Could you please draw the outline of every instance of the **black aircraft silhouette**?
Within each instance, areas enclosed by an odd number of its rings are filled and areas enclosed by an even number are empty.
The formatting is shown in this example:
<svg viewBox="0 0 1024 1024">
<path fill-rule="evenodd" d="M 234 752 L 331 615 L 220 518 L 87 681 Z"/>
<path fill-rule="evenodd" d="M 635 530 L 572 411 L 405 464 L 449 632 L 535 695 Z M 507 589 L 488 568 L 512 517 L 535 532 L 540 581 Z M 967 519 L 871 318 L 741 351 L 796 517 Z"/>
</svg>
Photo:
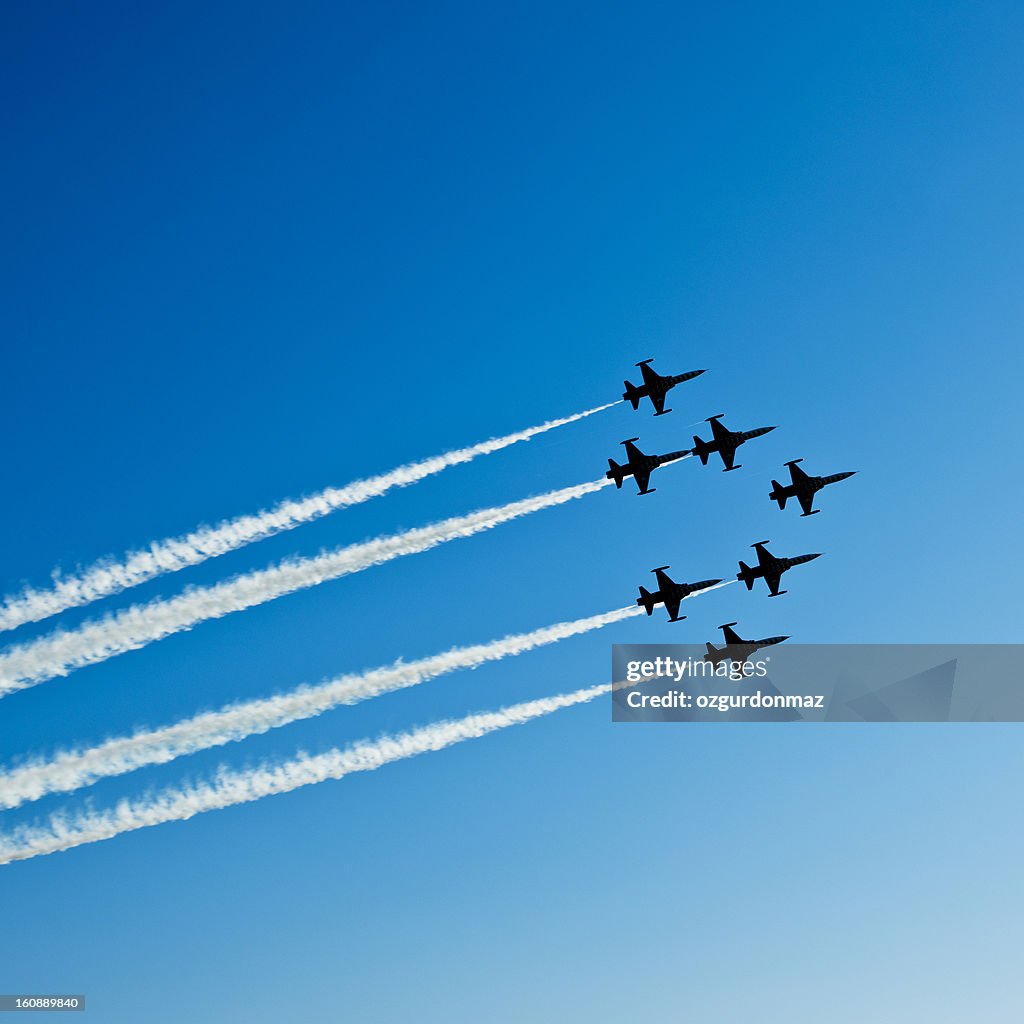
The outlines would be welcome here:
<svg viewBox="0 0 1024 1024">
<path fill-rule="evenodd" d="M 697 436 L 693 436 L 695 446 L 691 452 L 700 458 L 703 465 L 707 465 L 709 455 L 713 452 L 719 452 L 725 467 L 724 471 L 729 471 L 741 467 L 733 464 L 737 448 L 750 439 L 761 436 L 775 429 L 775 426 L 763 427 L 748 431 L 729 431 L 720 421 L 724 414 L 718 414 L 707 419 L 711 426 L 713 439 L 706 442 Z"/>
<path fill-rule="evenodd" d="M 736 621 L 719 626 L 724 633 L 725 646 L 716 649 L 709 641 L 706 645 L 707 653 L 703 660 L 707 661 L 716 666 L 722 661 L 731 660 L 741 663 L 746 662 L 753 653 L 762 648 L 784 642 L 789 636 L 780 636 L 764 638 L 757 640 L 744 640 L 738 636 L 731 627 L 737 625 Z"/>
<path fill-rule="evenodd" d="M 638 485 L 640 495 L 653 493 L 657 488 L 648 489 L 649 478 L 654 469 L 666 464 L 689 456 L 689 450 L 683 450 L 660 455 L 646 455 L 637 448 L 634 443 L 639 438 L 632 438 L 619 442 L 625 446 L 628 460 L 627 465 L 620 465 L 611 459 L 607 460 L 610 468 L 605 477 L 614 481 L 617 488 L 621 488 L 625 477 L 632 475 Z"/>
<path fill-rule="evenodd" d="M 634 410 L 638 409 L 641 397 L 649 397 L 656 411 L 655 415 L 660 416 L 672 410 L 663 408 L 667 393 L 678 384 L 692 379 L 707 371 L 702 369 L 675 375 L 660 375 L 649 366 L 653 359 L 647 359 L 636 364 L 641 370 L 644 383 L 639 386 L 634 386 L 628 380 L 624 381 L 625 392 L 622 397 L 630 402 Z"/>
<path fill-rule="evenodd" d="M 791 478 L 791 485 L 785 486 L 776 480 L 772 479 L 773 489 L 769 495 L 770 499 L 777 501 L 780 509 L 784 509 L 788 498 L 796 497 L 802 508 L 801 516 L 811 516 L 821 510 L 812 510 L 814 495 L 825 486 L 851 477 L 857 471 L 850 471 L 824 476 L 810 476 L 796 466 L 803 459 L 798 459 L 784 463 L 789 467 Z"/>
<path fill-rule="evenodd" d="M 765 540 L 752 545 L 758 555 L 758 568 L 752 568 L 739 560 L 740 571 L 736 577 L 745 583 L 748 590 L 752 590 L 756 578 L 763 577 L 773 597 L 786 593 L 778 589 L 782 574 L 794 566 L 805 563 L 820 557 L 820 552 L 790 557 L 777 557 L 768 552 L 765 546 L 769 541 Z"/>
<path fill-rule="evenodd" d="M 643 587 L 639 588 L 640 596 L 636 602 L 637 605 L 644 607 L 648 616 L 652 615 L 654 607 L 658 604 L 664 604 L 669 614 L 669 622 L 681 621 L 687 617 L 677 615 L 682 600 L 697 592 L 714 586 L 722 582 L 718 579 L 708 580 L 691 583 L 676 583 L 663 571 L 671 567 L 667 565 L 651 570 L 656 576 L 659 589 L 653 594 Z"/>
</svg>

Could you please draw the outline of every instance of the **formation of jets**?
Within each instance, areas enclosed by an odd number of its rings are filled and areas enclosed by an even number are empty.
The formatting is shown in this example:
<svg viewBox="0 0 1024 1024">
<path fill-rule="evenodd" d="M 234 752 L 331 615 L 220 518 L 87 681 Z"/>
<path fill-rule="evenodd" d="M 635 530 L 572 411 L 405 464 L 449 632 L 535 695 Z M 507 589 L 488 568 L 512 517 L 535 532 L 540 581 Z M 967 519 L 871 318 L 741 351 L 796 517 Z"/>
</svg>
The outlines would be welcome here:
<svg viewBox="0 0 1024 1024">
<path fill-rule="evenodd" d="M 624 441 L 626 461 L 623 465 L 608 458 L 609 468 L 605 475 L 620 489 L 626 477 L 633 476 L 640 495 L 655 493 L 649 486 L 651 474 L 661 466 L 695 455 L 705 467 L 711 454 L 718 452 L 725 472 L 741 468 L 735 461 L 737 450 L 746 442 L 775 430 L 776 426 L 766 426 L 744 431 L 728 429 L 722 422 L 723 413 L 706 418 L 712 436 L 708 441 L 693 435 L 693 447 L 660 455 L 647 455 L 637 446 L 635 437 Z M 812 476 L 799 468 L 800 458 L 786 462 L 792 482 L 785 485 L 773 479 L 769 497 L 784 511 L 788 499 L 793 498 L 799 503 L 804 518 L 821 510 L 813 508 L 815 495 L 825 487 L 853 476 L 854 470 L 822 476 Z M 720 584 L 723 580 L 716 579 L 678 584 L 667 575 L 668 565 L 651 570 L 656 576 L 658 589 L 652 592 L 641 585 L 636 603 L 650 616 L 657 605 L 664 605 L 671 622 L 683 621 L 687 616 L 679 616 L 681 602 L 693 594 Z M 774 556 L 767 548 L 768 540 L 752 544 L 757 556 L 757 566 L 750 566 L 740 559 L 737 577 L 751 591 L 757 579 L 763 578 L 772 598 L 788 592 L 780 589 L 781 577 L 790 569 L 818 558 L 819 552 L 786 557 Z M 671 375 L 663 375 L 652 369 L 650 357 L 638 363 L 643 382 L 637 386 L 625 380 L 623 398 L 637 411 L 642 398 L 649 398 L 657 417 L 670 412 L 665 406 L 666 397 L 673 388 L 706 372 L 702 369 Z M 716 665 L 725 660 L 744 662 L 757 650 L 786 641 L 788 636 L 769 637 L 757 640 L 744 640 L 733 629 L 737 622 L 723 624 L 724 644 L 721 648 L 708 643 L 706 659 Z"/>
</svg>

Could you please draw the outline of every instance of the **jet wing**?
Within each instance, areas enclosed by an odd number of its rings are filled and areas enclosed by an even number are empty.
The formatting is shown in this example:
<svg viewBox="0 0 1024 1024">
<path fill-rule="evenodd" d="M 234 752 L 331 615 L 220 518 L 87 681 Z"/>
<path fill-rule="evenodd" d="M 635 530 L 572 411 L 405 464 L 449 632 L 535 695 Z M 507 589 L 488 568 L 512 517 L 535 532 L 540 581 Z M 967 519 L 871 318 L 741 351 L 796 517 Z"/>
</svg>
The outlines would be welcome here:
<svg viewBox="0 0 1024 1024">
<path fill-rule="evenodd" d="M 636 446 L 632 441 L 625 441 L 624 445 L 628 461 L 631 464 L 642 460 L 645 456 Z"/>
<path fill-rule="evenodd" d="M 642 470 L 635 470 L 633 474 L 635 480 L 641 493 L 647 491 L 650 478 L 650 472 Z"/>
<path fill-rule="evenodd" d="M 771 571 L 765 570 L 764 578 L 770 590 L 772 596 L 777 596 L 779 592 L 779 588 L 781 580 L 781 573 L 777 571 Z"/>
<path fill-rule="evenodd" d="M 799 487 L 809 480 L 809 476 L 792 461 L 789 466 L 792 484 Z"/>
<path fill-rule="evenodd" d="M 736 453 L 736 448 L 729 446 L 723 446 L 720 450 L 720 454 L 726 470 L 732 470 Z"/>
<path fill-rule="evenodd" d="M 663 595 L 667 593 L 671 593 L 675 587 L 674 583 L 662 569 L 657 569 L 655 574 L 659 589 Z"/>
<path fill-rule="evenodd" d="M 660 414 L 664 412 L 664 406 L 667 393 L 658 391 L 659 392 L 652 392 L 649 396 L 657 414 Z M 644 367 L 645 371 L 648 367 Z"/>
<path fill-rule="evenodd" d="M 721 442 L 729 437 L 731 433 L 718 419 L 710 419 L 710 425 L 714 439 Z"/>
<path fill-rule="evenodd" d="M 724 636 L 725 643 L 730 646 L 734 646 L 742 644 L 742 640 L 730 626 L 727 625 L 722 627 Z"/>
<path fill-rule="evenodd" d="M 639 366 L 645 384 L 650 385 L 656 383 L 661 379 L 661 375 L 654 371 L 646 361 Z"/>
<path fill-rule="evenodd" d="M 766 572 L 772 569 L 775 563 L 775 558 L 766 548 L 763 544 L 759 543 L 755 545 L 755 550 L 757 555 L 760 568 Z"/>
<path fill-rule="evenodd" d="M 798 500 L 805 515 L 811 513 L 814 499 L 814 493 L 808 490 L 809 491 L 798 491 L 797 496 Z"/>
<path fill-rule="evenodd" d="M 672 598 L 665 598 L 664 603 L 665 607 L 668 612 L 670 619 L 676 619 L 680 608 L 681 598 L 677 597 Z"/>
</svg>

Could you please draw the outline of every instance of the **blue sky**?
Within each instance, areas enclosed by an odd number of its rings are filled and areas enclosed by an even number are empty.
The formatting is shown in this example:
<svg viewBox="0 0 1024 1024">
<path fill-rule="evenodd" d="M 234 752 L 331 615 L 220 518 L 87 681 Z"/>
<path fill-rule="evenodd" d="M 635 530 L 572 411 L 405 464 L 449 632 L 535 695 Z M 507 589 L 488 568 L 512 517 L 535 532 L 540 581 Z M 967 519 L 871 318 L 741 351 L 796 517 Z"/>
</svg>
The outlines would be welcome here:
<svg viewBox="0 0 1024 1024">
<path fill-rule="evenodd" d="M 1022 13 L 1018 4 L 703 5 L 222 4 L 143 10 L 135 5 L 9 6 L 1 39 L 5 282 L 0 413 L 5 434 L 2 591 L 149 541 L 616 398 L 635 361 L 654 355 L 661 370 L 710 369 L 674 393 L 670 417 L 618 407 L 509 451 L 62 618 L 62 624 L 272 562 L 599 476 L 622 437 L 659 451 L 687 445 L 696 422 L 721 411 L 730 427 L 781 426 L 744 449 L 736 474 L 688 461 L 659 472 L 653 497 L 610 492 L 220 621 L 3 700 L 0 758 L 172 721 L 197 709 L 628 604 L 651 566 L 670 563 L 683 579 L 727 575 L 750 543 L 768 536 L 780 552 L 825 551 L 778 602 L 731 587 L 694 601 L 683 626 L 642 620 L 94 788 L 96 805 L 228 764 L 236 766 L 606 680 L 611 642 L 706 641 L 720 622 L 809 642 L 1022 640 L 1017 592 L 1021 344 Z M 1023 763 L 1017 727 L 786 728 L 615 727 L 604 701 L 400 766 L 0 869 L 0 989 L 86 992 L 94 1021 L 545 1020 L 1020 1019 L 1011 951 L 1021 945 L 1019 782 Z M 823 514 L 803 520 L 768 503 L 771 476 L 800 455 L 812 472 L 861 471 L 820 498 Z M 16 823 L 83 798 L 54 798 L 4 818 Z"/>
</svg>

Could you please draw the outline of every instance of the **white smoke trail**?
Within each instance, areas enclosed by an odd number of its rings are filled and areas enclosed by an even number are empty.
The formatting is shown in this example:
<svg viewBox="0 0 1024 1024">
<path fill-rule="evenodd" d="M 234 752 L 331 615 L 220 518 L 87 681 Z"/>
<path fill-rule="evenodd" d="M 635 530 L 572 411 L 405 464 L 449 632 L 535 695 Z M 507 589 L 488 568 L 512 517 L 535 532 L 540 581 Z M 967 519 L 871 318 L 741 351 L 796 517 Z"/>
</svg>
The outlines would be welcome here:
<svg viewBox="0 0 1024 1024">
<path fill-rule="evenodd" d="M 268 510 L 227 520 L 213 526 L 200 528 L 183 537 L 154 541 L 147 549 L 128 553 L 121 560 L 100 562 L 77 574 L 63 578 L 55 574 L 52 589 L 29 588 L 0 600 L 0 631 L 9 630 L 118 593 L 166 573 L 175 572 L 316 519 L 342 508 L 359 504 L 395 488 L 407 486 L 456 465 L 462 464 L 605 410 L 619 403 L 611 403 L 398 468 L 384 474 L 330 488 L 300 500 L 287 500 Z"/>
<path fill-rule="evenodd" d="M 475 535 L 498 525 L 594 493 L 612 482 L 601 479 L 461 516 L 302 559 L 292 559 L 263 570 L 251 572 L 212 586 L 191 589 L 176 597 L 134 606 L 69 631 L 59 631 L 0 653 L 0 697 L 143 646 L 206 621 L 268 602 L 284 595 L 375 566 L 398 557 L 425 551 L 448 541 Z"/>
<path fill-rule="evenodd" d="M 0 774 L 0 809 L 9 809 L 51 793 L 66 792 L 149 765 L 166 763 L 179 757 L 258 734 L 347 705 L 418 684 L 460 669 L 470 669 L 613 624 L 642 613 L 640 608 L 634 606 L 545 627 L 527 633 L 510 635 L 492 642 L 458 648 L 409 663 L 399 661 L 389 666 L 339 677 L 313 686 L 307 685 L 273 697 L 228 706 L 216 711 L 206 712 L 164 728 L 139 731 L 130 736 L 111 739 L 90 748 L 61 751 L 49 758 L 26 763 Z"/>
<path fill-rule="evenodd" d="M 301 754 L 288 761 L 235 771 L 221 768 L 210 781 L 178 786 L 134 800 L 124 799 L 108 810 L 89 810 L 72 815 L 57 812 L 44 825 L 22 826 L 0 837 L 0 865 L 61 851 L 129 832 L 260 799 L 359 772 L 375 770 L 383 765 L 480 737 L 497 730 L 521 724 L 560 709 L 592 700 L 613 690 L 613 684 L 604 684 L 562 695 L 521 703 L 494 712 L 469 715 L 461 719 L 442 721 L 404 733 L 361 742 L 344 749 L 335 748 L 319 755 Z"/>
<path fill-rule="evenodd" d="M 686 599 L 690 599 L 701 594 L 708 593 L 725 587 L 735 583 L 740 582 L 735 578 L 722 580 L 718 583 L 689 595 Z"/>
</svg>

